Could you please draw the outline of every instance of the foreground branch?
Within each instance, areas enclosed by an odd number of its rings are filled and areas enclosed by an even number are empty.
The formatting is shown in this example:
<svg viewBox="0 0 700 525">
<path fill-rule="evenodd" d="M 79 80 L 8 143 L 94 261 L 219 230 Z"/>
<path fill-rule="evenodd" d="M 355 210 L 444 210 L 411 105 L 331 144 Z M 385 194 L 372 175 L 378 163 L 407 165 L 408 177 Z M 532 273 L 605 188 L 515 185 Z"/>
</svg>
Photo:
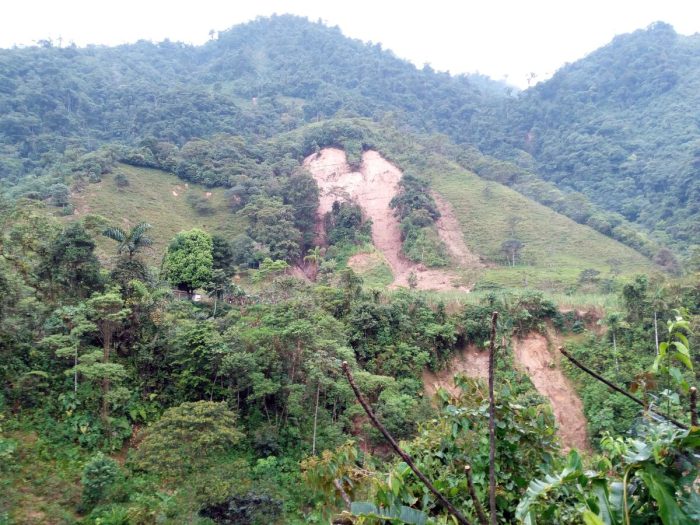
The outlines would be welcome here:
<svg viewBox="0 0 700 525">
<path fill-rule="evenodd" d="M 489 522 L 486 516 L 478 498 L 473 483 L 470 464 L 465 466 L 465 471 L 468 483 L 468 487 L 470 495 L 474 503 L 476 511 L 479 521 L 481 525 L 488 525 Z"/>
<path fill-rule="evenodd" d="M 496 510 L 496 490 L 495 467 L 496 438 L 495 435 L 495 406 L 494 383 L 496 333 L 498 316 L 498 312 L 494 311 L 492 315 L 491 324 L 491 338 L 489 348 L 489 362 L 488 377 L 489 399 L 489 443 L 490 447 L 489 452 L 489 503 L 491 524 L 496 525 L 497 521 Z"/>
<path fill-rule="evenodd" d="M 404 461 L 411 469 L 425 486 L 434 494 L 444 509 L 448 511 L 457 521 L 461 525 L 472 525 L 451 502 L 444 497 L 418 468 L 408 454 L 403 451 L 388 431 L 377 418 L 366 401 L 361 394 L 355 383 L 352 373 L 350 371 L 348 363 L 345 360 L 342 364 L 343 370 L 355 395 L 373 424 L 383 435 L 394 450 Z"/>
<path fill-rule="evenodd" d="M 697 401 L 697 387 L 690 387 L 690 408 L 691 426 L 695 427 L 698 426 Z"/>
<path fill-rule="evenodd" d="M 684 424 L 658 411 L 651 407 L 647 406 L 643 400 L 633 395 L 607 380 L 581 363 L 573 357 L 561 346 L 558 350 L 575 365 L 582 370 L 603 383 L 612 389 L 628 398 L 653 413 L 665 419 L 680 428 L 687 429 L 688 427 Z"/>
</svg>

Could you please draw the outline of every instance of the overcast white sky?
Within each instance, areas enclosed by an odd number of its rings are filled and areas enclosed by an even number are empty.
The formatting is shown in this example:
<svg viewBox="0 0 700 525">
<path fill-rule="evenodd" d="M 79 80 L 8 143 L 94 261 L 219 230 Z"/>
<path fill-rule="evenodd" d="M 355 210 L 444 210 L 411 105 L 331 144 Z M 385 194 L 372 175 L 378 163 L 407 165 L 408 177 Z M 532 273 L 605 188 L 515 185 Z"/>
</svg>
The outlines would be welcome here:
<svg viewBox="0 0 700 525">
<path fill-rule="evenodd" d="M 700 32 L 700 3 L 696 0 L 575 0 L 456 0 L 406 1 L 260 0 L 254 1 L 168 0 L 4 0 L 0 13 L 0 46 L 29 45 L 41 39 L 62 39 L 63 43 L 112 45 L 144 39 L 158 41 L 166 38 L 197 44 L 206 41 L 210 30 L 224 30 L 236 24 L 275 13 L 293 13 L 339 26 L 347 36 L 380 43 L 397 55 L 420 65 L 430 63 L 433 68 L 454 73 L 480 72 L 522 87 L 527 85 L 526 76 L 532 71 L 541 79 L 548 77 L 566 62 L 572 62 L 610 41 L 617 34 L 629 32 L 659 20 L 672 24 L 678 32 L 685 34 Z"/>
</svg>

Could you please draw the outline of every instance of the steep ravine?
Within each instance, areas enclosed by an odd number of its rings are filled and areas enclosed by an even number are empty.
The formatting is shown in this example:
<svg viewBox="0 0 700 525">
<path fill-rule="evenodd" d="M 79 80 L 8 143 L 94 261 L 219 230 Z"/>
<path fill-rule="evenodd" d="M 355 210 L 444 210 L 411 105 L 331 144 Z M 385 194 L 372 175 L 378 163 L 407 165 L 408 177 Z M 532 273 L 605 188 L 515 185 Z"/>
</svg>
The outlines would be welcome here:
<svg viewBox="0 0 700 525">
<path fill-rule="evenodd" d="M 590 448 L 587 437 L 586 421 L 582 403 L 573 386 L 556 365 L 554 357 L 548 349 L 548 341 L 543 335 L 533 333 L 524 338 L 513 340 L 515 365 L 527 373 L 538 392 L 549 400 L 557 425 L 557 431 L 565 451 L 575 448 L 587 452 Z M 470 347 L 456 355 L 445 369 L 434 373 L 426 370 L 423 374 L 424 387 L 427 395 L 434 396 L 438 389 L 443 388 L 454 395 L 459 391 L 454 382 L 454 374 L 462 373 L 470 377 L 486 379 L 488 375 L 488 353 Z"/>
</svg>

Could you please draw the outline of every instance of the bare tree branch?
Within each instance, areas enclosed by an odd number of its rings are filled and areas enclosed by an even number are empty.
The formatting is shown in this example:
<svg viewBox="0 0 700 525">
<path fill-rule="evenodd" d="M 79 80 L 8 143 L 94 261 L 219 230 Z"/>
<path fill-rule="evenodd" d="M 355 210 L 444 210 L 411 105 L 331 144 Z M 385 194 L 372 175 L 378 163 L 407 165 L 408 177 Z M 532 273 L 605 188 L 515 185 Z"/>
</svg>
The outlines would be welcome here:
<svg viewBox="0 0 700 525">
<path fill-rule="evenodd" d="M 498 316 L 498 312 L 494 311 L 492 315 L 491 324 L 491 338 L 489 348 L 489 368 L 488 372 L 489 402 L 489 443 L 490 447 L 489 452 L 489 496 L 490 518 L 492 525 L 496 525 L 497 521 L 496 510 L 496 490 L 495 467 L 495 451 L 496 447 L 495 426 L 495 406 L 494 383 L 495 356 L 496 342 L 496 333 Z"/>
<path fill-rule="evenodd" d="M 684 424 L 658 411 L 651 407 L 648 407 L 644 401 L 607 380 L 581 363 L 573 357 L 561 346 L 558 350 L 576 366 L 596 379 L 607 385 L 607 386 L 657 415 L 665 419 L 680 428 L 687 429 L 688 427 Z"/>
<path fill-rule="evenodd" d="M 342 364 L 343 370 L 355 395 L 373 424 L 383 435 L 397 454 L 401 457 L 426 487 L 433 493 L 445 510 L 447 510 L 457 521 L 461 525 L 472 525 L 453 504 L 443 496 L 417 467 L 410 456 L 400 448 L 398 444 L 388 431 L 377 418 L 364 398 L 361 394 L 355 382 L 346 360 Z"/>
</svg>

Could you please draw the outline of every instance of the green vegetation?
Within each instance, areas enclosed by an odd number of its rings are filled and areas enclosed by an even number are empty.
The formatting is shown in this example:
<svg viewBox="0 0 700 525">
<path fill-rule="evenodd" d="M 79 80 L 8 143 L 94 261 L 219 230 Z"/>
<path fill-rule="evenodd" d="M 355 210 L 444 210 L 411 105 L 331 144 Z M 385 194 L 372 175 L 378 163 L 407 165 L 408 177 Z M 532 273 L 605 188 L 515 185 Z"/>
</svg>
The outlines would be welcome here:
<svg viewBox="0 0 700 525">
<path fill-rule="evenodd" d="M 146 246 L 142 251 L 145 261 L 154 265 L 160 265 L 162 255 L 171 239 L 179 232 L 197 227 L 214 234 L 220 234 L 230 238 L 245 230 L 245 220 L 229 212 L 224 193 L 221 189 L 207 189 L 195 184 L 186 185 L 175 176 L 159 170 L 139 168 L 121 164 L 114 167 L 114 175 L 104 175 L 100 183 L 86 185 L 80 192 L 74 193 L 73 197 L 78 213 L 68 220 L 80 219 L 89 215 L 103 218 L 101 229 L 110 226 L 128 230 L 136 226 L 134 221 L 141 220 L 153 226 L 146 235 L 152 240 L 152 246 Z M 199 216 L 185 200 L 189 194 L 200 195 L 212 203 L 215 213 L 208 216 Z M 100 258 L 106 259 L 115 253 L 115 246 L 111 241 L 97 237 L 96 241 Z M 129 186 L 119 190 L 110 179 L 124 173 L 130 180 Z"/>
<path fill-rule="evenodd" d="M 427 376 L 472 369 L 472 349 L 496 346 L 496 523 L 682 524 L 698 522 L 698 428 L 672 427 L 666 416 L 687 424 L 691 387 L 697 383 L 700 287 L 693 247 L 697 242 L 697 135 L 692 117 L 696 37 L 680 37 L 664 24 L 624 37 L 516 98 L 482 77 L 457 77 L 404 63 L 377 46 L 344 39 L 337 29 L 286 15 L 234 27 L 202 47 L 141 42 L 116 48 L 37 46 L 0 51 L 0 523 L 169 524 L 323 524 L 333 517 L 344 523 L 451 523 L 445 511 L 407 465 L 394 456 L 357 401 L 341 370 L 349 369 L 369 406 L 438 488 L 475 523 L 478 505 L 486 508 L 489 469 L 488 398 L 483 381 L 458 375 L 455 390 L 440 390 L 429 400 Z M 409 288 L 384 290 L 395 279 L 385 257 L 371 245 L 372 225 L 355 202 L 336 202 L 325 217 L 317 217 L 320 189 L 301 161 L 326 146 L 342 148 L 355 168 L 366 150 L 375 150 L 405 173 L 391 206 L 400 222 L 403 255 L 426 266 L 450 266 L 451 260 L 440 236 L 435 192 L 450 204 L 467 246 L 481 262 L 458 270 L 474 291 L 419 292 L 419 265 L 407 278 Z M 548 367 L 564 369 L 582 399 L 591 449 L 562 454 L 552 410 L 514 360 L 521 347 L 510 343 L 538 332 L 553 346 L 563 344 L 574 357 L 643 400 L 646 411 L 552 354 Z M 625 65 L 630 75 L 611 75 L 606 63 Z M 464 466 L 470 465 L 476 494 L 469 492 Z M 661 121 L 669 123 L 663 139 L 652 130 Z M 488 320 L 500 312 L 494 339 Z"/>
</svg>

